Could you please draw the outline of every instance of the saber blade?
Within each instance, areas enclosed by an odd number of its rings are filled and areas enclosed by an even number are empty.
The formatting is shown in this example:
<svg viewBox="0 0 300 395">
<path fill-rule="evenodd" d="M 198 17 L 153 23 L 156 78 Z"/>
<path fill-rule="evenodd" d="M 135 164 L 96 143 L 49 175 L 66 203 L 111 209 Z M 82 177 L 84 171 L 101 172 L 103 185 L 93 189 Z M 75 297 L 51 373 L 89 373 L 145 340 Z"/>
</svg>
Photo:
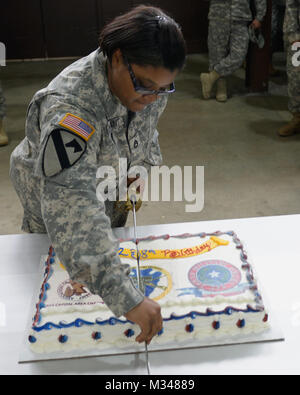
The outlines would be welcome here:
<svg viewBox="0 0 300 395">
<path fill-rule="evenodd" d="M 135 211 L 136 197 L 131 195 L 130 199 L 132 203 L 133 209 L 134 230 L 134 234 L 136 247 L 137 255 L 137 277 L 138 287 L 144 295 L 144 287 L 141 278 L 139 249 L 138 246 L 137 230 L 136 217 L 136 209 Z M 146 340 L 145 343 L 145 350 L 146 360 L 147 372 L 149 376 L 151 374 L 150 369 L 149 357 L 148 350 L 148 346 Z"/>
</svg>

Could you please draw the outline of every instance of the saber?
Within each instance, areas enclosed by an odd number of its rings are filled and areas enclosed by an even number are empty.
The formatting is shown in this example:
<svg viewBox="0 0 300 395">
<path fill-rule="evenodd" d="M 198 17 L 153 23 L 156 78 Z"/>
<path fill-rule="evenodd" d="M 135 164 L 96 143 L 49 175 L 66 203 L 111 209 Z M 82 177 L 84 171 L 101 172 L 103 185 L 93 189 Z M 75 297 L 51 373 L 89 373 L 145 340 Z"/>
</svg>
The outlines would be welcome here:
<svg viewBox="0 0 300 395">
<path fill-rule="evenodd" d="M 142 280 L 141 281 L 140 263 L 139 254 L 138 241 L 137 234 L 136 215 L 136 211 L 135 206 L 137 202 L 136 197 L 134 193 L 130 196 L 130 200 L 132 204 L 133 210 L 132 208 L 133 213 L 134 229 L 134 235 L 136 247 L 137 255 L 137 275 L 138 287 L 143 294 L 145 294 L 144 286 Z M 148 350 L 148 346 L 146 340 L 145 343 L 145 347 L 146 363 L 148 375 L 150 375 L 150 367 Z"/>
</svg>

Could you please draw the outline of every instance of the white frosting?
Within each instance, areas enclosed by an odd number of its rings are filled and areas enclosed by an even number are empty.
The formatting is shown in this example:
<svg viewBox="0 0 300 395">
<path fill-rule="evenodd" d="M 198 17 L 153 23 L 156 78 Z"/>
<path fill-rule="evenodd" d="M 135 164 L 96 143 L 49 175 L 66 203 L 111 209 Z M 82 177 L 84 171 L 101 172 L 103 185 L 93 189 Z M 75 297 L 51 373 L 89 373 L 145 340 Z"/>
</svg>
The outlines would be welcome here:
<svg viewBox="0 0 300 395">
<path fill-rule="evenodd" d="M 172 259 L 140 259 L 141 271 L 148 296 L 160 303 L 164 320 L 164 333 L 152 339 L 153 344 L 184 341 L 188 339 L 221 338 L 228 338 L 241 335 L 261 332 L 268 328 L 268 323 L 263 321 L 266 314 L 256 293 L 249 287 L 255 285 L 255 280 L 247 281 L 248 270 L 242 268 L 241 249 L 237 249 L 232 236 L 226 234 L 218 236 L 223 240 L 228 241 L 229 245 L 220 245 L 208 252 L 194 256 Z M 125 347 L 135 344 L 135 338 L 141 332 L 138 326 L 125 323 L 99 325 L 97 322 L 106 321 L 114 316 L 99 296 L 91 294 L 86 287 L 76 284 L 71 284 L 68 274 L 56 256 L 55 263 L 51 264 L 52 271 L 47 282 L 46 299 L 42 301 L 45 307 L 41 308 L 40 319 L 36 327 L 40 328 L 50 322 L 57 325 L 62 322 L 69 325 L 78 319 L 94 324 L 77 327 L 44 329 L 39 331 L 32 329 L 30 333 L 36 340 L 31 346 L 32 350 L 39 353 L 78 349 L 117 347 Z M 141 256 L 146 257 L 148 250 L 176 250 L 198 246 L 209 240 L 209 235 L 204 238 L 197 237 L 181 238 L 173 237 L 167 240 L 140 241 L 139 248 Z M 121 256 L 122 262 L 131 264 L 132 268 L 131 276 L 136 273 L 136 260 Z M 131 242 L 120 243 L 123 249 L 135 251 L 135 244 Z M 168 320 L 171 316 L 186 316 L 193 311 L 203 315 L 198 315 Z M 124 332 L 130 328 L 134 333 L 132 337 L 126 337 Z M 57 341 L 60 335 L 67 336 L 67 341 L 63 343 Z M 91 334 L 101 332 L 101 339 L 95 340 Z M 224 314 L 224 310 L 229 307 L 233 308 L 231 314 Z M 186 330 L 186 325 L 192 325 L 191 332 Z M 243 321 L 244 326 L 238 327 L 238 320 Z M 207 309 L 220 314 L 207 314 Z M 213 322 L 218 322 L 218 330 L 213 327 Z M 249 306 L 257 312 L 249 311 Z M 123 316 L 119 320 L 126 321 Z"/>
</svg>

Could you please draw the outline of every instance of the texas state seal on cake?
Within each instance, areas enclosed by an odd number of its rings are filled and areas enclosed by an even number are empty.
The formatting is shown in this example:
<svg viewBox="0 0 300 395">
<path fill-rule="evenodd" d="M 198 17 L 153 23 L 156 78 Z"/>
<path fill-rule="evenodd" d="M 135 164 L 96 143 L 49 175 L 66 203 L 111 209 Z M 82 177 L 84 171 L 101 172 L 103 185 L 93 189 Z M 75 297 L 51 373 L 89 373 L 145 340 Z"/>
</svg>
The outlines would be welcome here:
<svg viewBox="0 0 300 395">
<path fill-rule="evenodd" d="M 268 316 L 257 283 L 252 266 L 248 261 L 247 255 L 241 242 L 233 231 L 225 232 L 174 235 L 150 236 L 138 240 L 142 282 L 145 295 L 160 303 L 163 319 L 163 330 L 153 339 L 151 344 L 163 345 L 172 342 L 185 342 L 206 339 L 231 339 L 264 332 L 269 328 Z M 28 339 L 31 350 L 37 353 L 47 353 L 64 351 L 96 349 L 132 347 L 140 330 L 138 326 L 129 321 L 125 317 L 115 318 L 98 295 L 94 295 L 82 284 L 71 281 L 67 272 L 55 253 L 54 249 L 50 247 L 48 256 L 42 258 L 42 263 L 45 267 L 39 296 Z M 120 240 L 119 255 L 123 263 L 129 263 L 132 267 L 130 275 L 137 285 L 136 249 L 133 240 Z"/>
</svg>

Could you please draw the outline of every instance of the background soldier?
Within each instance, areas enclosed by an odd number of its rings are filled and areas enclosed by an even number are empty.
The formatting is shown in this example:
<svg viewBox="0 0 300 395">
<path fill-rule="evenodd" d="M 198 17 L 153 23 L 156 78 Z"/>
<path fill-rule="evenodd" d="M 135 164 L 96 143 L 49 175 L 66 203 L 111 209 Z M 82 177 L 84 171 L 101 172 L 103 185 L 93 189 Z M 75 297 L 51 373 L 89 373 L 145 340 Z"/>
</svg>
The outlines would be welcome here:
<svg viewBox="0 0 300 395">
<path fill-rule="evenodd" d="M 216 99 L 221 102 L 227 101 L 227 89 L 225 77 L 230 75 L 236 71 L 242 64 L 245 59 L 248 50 L 249 40 L 248 25 L 252 20 L 252 27 L 256 29 L 260 28 L 263 19 L 266 13 L 266 0 L 255 0 L 256 10 L 256 14 L 254 20 L 250 7 L 250 0 L 210 0 L 208 45 L 209 51 L 209 67 L 210 73 L 202 73 L 200 77 L 202 84 L 203 99 L 209 99 L 211 96 L 211 92 L 214 85 L 217 81 L 217 90 Z"/>
<path fill-rule="evenodd" d="M 0 146 L 3 146 L 8 144 L 8 138 L 5 132 L 3 124 L 3 120 L 5 116 L 5 100 L 3 92 L 1 85 L 1 81 L 0 84 Z"/>
<path fill-rule="evenodd" d="M 289 98 L 288 108 L 294 118 L 285 126 L 279 130 L 279 135 L 284 136 L 290 136 L 296 133 L 300 132 L 300 67 L 294 64 L 293 59 L 300 60 L 300 55 L 296 57 L 296 52 L 300 52 L 300 0 L 287 0 L 286 5 L 286 10 L 284 24 L 284 29 L 287 57 L 288 90 Z M 296 50 L 293 50 L 293 44 L 299 42 L 299 45 Z"/>
</svg>

